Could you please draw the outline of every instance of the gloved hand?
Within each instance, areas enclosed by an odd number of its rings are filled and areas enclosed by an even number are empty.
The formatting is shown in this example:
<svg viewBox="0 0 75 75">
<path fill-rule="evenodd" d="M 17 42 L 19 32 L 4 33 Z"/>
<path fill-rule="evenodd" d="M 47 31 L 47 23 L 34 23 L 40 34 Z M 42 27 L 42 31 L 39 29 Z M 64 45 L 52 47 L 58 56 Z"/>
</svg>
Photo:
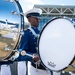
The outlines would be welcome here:
<svg viewBox="0 0 75 75">
<path fill-rule="evenodd" d="M 33 58 L 34 62 L 36 62 L 40 59 L 38 55 L 37 54 L 33 54 Z"/>
<path fill-rule="evenodd" d="M 19 57 L 20 52 L 19 51 L 15 51 L 14 55 L 9 59 L 9 60 L 13 61 Z"/>
</svg>

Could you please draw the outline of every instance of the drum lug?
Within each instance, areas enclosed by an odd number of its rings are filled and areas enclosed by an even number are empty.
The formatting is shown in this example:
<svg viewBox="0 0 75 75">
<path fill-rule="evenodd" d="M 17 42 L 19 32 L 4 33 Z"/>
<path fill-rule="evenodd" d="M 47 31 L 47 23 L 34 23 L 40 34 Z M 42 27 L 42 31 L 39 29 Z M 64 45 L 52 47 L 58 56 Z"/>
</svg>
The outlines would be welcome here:
<svg viewBox="0 0 75 75">
<path fill-rule="evenodd" d="M 24 32 L 22 31 L 19 33 L 22 35 L 24 35 Z"/>
<path fill-rule="evenodd" d="M 11 56 L 9 60 L 13 61 L 19 57 L 19 51 L 15 50 L 13 50 L 14 54 L 12 57 Z"/>
<path fill-rule="evenodd" d="M 7 62 L 9 60 L 5 59 L 0 60 L 3 62 Z"/>
</svg>

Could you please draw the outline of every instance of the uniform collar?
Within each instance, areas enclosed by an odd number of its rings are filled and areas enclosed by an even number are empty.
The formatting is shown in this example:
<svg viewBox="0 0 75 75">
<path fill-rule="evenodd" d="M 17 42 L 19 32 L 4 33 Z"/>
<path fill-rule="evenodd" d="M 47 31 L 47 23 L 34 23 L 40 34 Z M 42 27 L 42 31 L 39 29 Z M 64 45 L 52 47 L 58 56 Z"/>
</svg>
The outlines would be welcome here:
<svg viewBox="0 0 75 75">
<path fill-rule="evenodd" d="M 38 27 L 31 26 L 31 28 L 36 29 L 38 29 Z"/>
<path fill-rule="evenodd" d="M 38 35 L 39 33 L 38 27 L 31 26 L 32 30 L 33 29 Z"/>
</svg>

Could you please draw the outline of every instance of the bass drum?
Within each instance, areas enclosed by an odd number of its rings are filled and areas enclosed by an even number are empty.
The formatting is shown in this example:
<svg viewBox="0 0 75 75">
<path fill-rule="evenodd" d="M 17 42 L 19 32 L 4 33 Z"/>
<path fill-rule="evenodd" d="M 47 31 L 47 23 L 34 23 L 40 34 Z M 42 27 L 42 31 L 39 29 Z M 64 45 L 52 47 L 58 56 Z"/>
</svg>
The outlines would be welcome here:
<svg viewBox="0 0 75 75">
<path fill-rule="evenodd" d="M 55 18 L 49 21 L 43 28 L 40 34 L 38 45 L 39 44 L 38 48 L 39 50 L 39 55 L 42 62 L 45 67 L 53 71 L 61 71 L 66 68 L 68 67 L 68 66 L 72 61 L 74 57 L 75 53 L 75 30 L 73 24 L 69 19 L 61 17 L 57 17 L 59 18 Z"/>
<path fill-rule="evenodd" d="M 0 61 L 2 61 L 10 57 L 11 57 L 12 53 L 13 55 L 13 50 L 15 50 L 18 46 L 21 38 L 20 37 L 21 31 L 23 31 L 24 27 L 24 20 L 23 15 L 20 14 L 20 11 L 22 14 L 22 9 L 18 1 L 16 0 L 0 0 Z"/>
</svg>

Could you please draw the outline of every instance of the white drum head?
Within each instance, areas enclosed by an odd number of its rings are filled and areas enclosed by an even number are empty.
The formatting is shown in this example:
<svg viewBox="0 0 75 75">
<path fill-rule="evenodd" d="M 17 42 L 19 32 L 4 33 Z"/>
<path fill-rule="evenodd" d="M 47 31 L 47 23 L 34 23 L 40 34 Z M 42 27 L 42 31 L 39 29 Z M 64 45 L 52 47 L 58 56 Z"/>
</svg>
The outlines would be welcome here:
<svg viewBox="0 0 75 75">
<path fill-rule="evenodd" d="M 42 61 L 45 66 L 50 69 L 54 71 L 58 71 L 63 69 L 65 68 L 70 64 L 74 57 L 75 51 L 75 30 L 72 22 L 67 19 L 63 18 L 56 18 L 54 19 L 53 19 L 46 24 L 43 28 L 40 35 L 39 40 L 39 54 Z"/>
</svg>

